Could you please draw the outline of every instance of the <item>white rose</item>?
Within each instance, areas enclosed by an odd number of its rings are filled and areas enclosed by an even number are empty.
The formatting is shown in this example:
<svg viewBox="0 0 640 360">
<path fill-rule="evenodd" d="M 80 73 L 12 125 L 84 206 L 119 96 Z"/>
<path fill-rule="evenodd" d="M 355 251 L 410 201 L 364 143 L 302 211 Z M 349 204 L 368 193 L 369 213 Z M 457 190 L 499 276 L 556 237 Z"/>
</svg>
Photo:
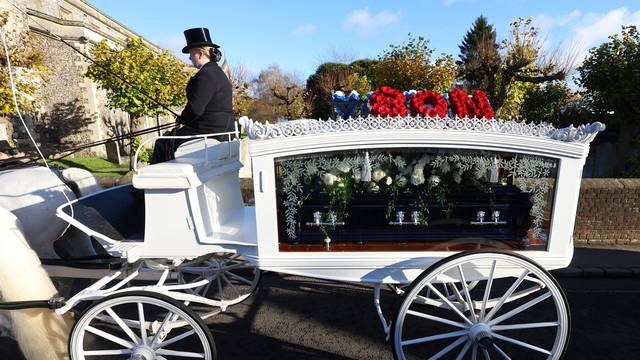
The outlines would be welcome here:
<svg viewBox="0 0 640 360">
<path fill-rule="evenodd" d="M 433 187 L 437 186 L 440 182 L 441 181 L 439 177 L 440 176 L 435 175 L 431 175 L 429 179 L 429 184 Z"/>
<path fill-rule="evenodd" d="M 348 173 L 351 169 L 351 168 L 347 163 L 343 162 L 336 166 L 336 169 L 343 173 Z"/>
<path fill-rule="evenodd" d="M 377 169 L 373 171 L 372 176 L 372 180 L 376 182 L 380 181 L 382 179 L 386 176 L 386 174 L 383 170 L 379 169 Z"/>
<path fill-rule="evenodd" d="M 324 184 L 328 186 L 332 186 L 338 179 L 338 177 L 330 173 L 326 173 L 322 175 L 322 180 Z"/>
<path fill-rule="evenodd" d="M 375 193 L 379 192 L 380 188 L 379 187 L 376 183 L 372 182 L 369 182 L 370 186 L 369 188 L 370 192 L 374 192 Z"/>
<path fill-rule="evenodd" d="M 362 179 L 362 173 L 359 169 L 355 169 L 352 176 L 355 181 L 356 182 L 360 182 Z"/>
<path fill-rule="evenodd" d="M 406 186 L 408 181 L 407 182 L 407 178 L 403 176 L 397 176 L 396 179 L 396 183 L 397 183 L 400 188 L 401 186 L 401 188 Z"/>
<path fill-rule="evenodd" d="M 413 185 L 417 186 L 422 184 L 425 182 L 424 173 L 423 175 L 422 171 L 416 172 L 418 171 L 414 171 L 412 175 L 410 180 Z"/>
<path fill-rule="evenodd" d="M 389 176 L 385 178 L 387 179 L 386 180 L 385 182 L 387 186 L 389 186 L 393 183 L 393 179 Z"/>
</svg>

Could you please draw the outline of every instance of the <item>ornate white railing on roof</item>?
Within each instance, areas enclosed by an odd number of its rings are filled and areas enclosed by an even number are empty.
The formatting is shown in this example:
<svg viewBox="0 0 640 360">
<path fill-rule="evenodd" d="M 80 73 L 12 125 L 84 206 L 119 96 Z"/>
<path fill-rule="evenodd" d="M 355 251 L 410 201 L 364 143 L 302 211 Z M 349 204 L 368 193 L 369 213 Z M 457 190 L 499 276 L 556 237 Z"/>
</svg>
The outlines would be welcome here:
<svg viewBox="0 0 640 360">
<path fill-rule="evenodd" d="M 598 132 L 605 130 L 605 125 L 599 122 L 574 127 L 573 125 L 559 129 L 547 123 L 530 123 L 493 119 L 434 117 L 409 116 L 405 117 L 379 117 L 370 116 L 345 119 L 329 120 L 304 119 L 287 121 L 276 124 L 255 122 L 246 116 L 238 119 L 250 139 L 257 140 L 263 140 L 307 135 L 357 131 L 414 129 L 419 130 L 457 130 L 518 135 L 545 138 L 566 142 L 590 143 Z"/>
</svg>

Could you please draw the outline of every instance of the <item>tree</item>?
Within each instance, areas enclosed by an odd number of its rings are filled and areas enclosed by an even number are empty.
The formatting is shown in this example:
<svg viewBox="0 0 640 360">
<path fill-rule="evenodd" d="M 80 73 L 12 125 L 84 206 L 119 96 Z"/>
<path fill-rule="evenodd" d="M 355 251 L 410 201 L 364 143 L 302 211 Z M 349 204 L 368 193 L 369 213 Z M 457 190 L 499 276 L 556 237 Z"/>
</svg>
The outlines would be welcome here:
<svg viewBox="0 0 640 360">
<path fill-rule="evenodd" d="M 335 114 L 332 103 L 331 97 L 333 92 L 338 91 L 342 91 L 348 93 L 355 89 L 362 97 L 372 89 L 369 78 L 359 73 L 369 64 L 368 60 L 359 60 L 351 64 L 329 63 L 325 63 L 320 65 L 314 74 L 307 79 L 307 89 L 312 101 L 312 110 L 311 114 L 313 118 L 334 118 Z"/>
<path fill-rule="evenodd" d="M 273 121 L 283 118 L 292 119 L 305 117 L 309 115 L 310 107 L 307 93 L 300 79 L 294 74 L 290 74 L 284 73 L 277 65 L 273 65 L 262 71 L 252 83 L 251 91 L 254 99 L 251 103 L 249 110 L 249 116 L 255 119 Z"/>
<path fill-rule="evenodd" d="M 471 29 L 468 31 L 459 46 L 460 52 L 459 56 L 460 60 L 456 62 L 459 66 L 459 70 L 461 77 L 468 81 L 471 88 L 486 88 L 491 73 L 495 73 L 499 64 L 499 46 L 496 40 L 496 33 L 492 25 L 488 23 L 487 18 L 481 15 L 474 22 Z"/>
<path fill-rule="evenodd" d="M 579 74 L 578 82 L 584 89 L 584 94 L 595 111 L 604 115 L 610 113 L 610 118 L 620 122 L 628 122 L 637 123 L 640 119 L 640 62 L 640 36 L 636 26 L 623 26 L 621 34 L 615 34 L 609 37 L 609 41 L 591 49 L 583 64 L 578 68 Z"/>
<path fill-rule="evenodd" d="M 307 99 L 307 91 L 302 87 L 296 84 L 292 84 L 283 89 L 274 87 L 272 90 L 274 96 L 277 100 L 276 105 L 278 109 L 278 113 L 284 115 L 284 119 L 300 119 L 308 116 L 310 111 L 310 105 Z"/>
<path fill-rule="evenodd" d="M 146 47 L 142 39 L 138 38 L 129 38 L 122 49 L 114 49 L 105 41 L 100 42 L 93 48 L 92 53 L 96 63 L 89 66 L 85 75 L 98 83 L 98 85 L 107 91 L 108 107 L 120 109 L 128 113 L 133 121 L 141 116 L 165 114 L 165 110 L 157 103 L 142 94 L 137 90 L 110 73 L 116 73 L 165 106 L 171 108 L 183 106 L 186 102 L 185 88 L 190 75 L 185 69 L 185 64 L 168 51 L 155 52 Z"/>
<path fill-rule="evenodd" d="M 85 75 L 96 82 L 100 88 L 106 90 L 108 101 L 108 106 L 113 109 L 119 109 L 128 113 L 130 118 L 129 125 L 129 133 L 133 132 L 137 119 L 145 115 L 155 116 L 166 113 L 161 104 L 169 108 L 179 107 L 186 103 L 186 96 L 185 89 L 190 74 L 185 71 L 185 64 L 168 51 L 155 52 L 146 47 L 142 39 L 138 38 L 129 38 L 121 49 L 114 49 L 104 40 L 96 45 L 92 50 L 92 55 L 96 63 L 90 64 Z M 154 101 L 112 74 L 117 74 L 156 100 Z M 133 141 L 129 138 L 129 156 L 133 156 Z"/>
<path fill-rule="evenodd" d="M 624 175 L 640 175 L 640 161 L 637 160 L 640 155 L 640 144 L 632 139 L 640 134 L 640 71 L 640 35 L 636 26 L 623 26 L 620 34 L 611 35 L 608 41 L 597 47 L 592 48 L 582 65 L 578 68 L 579 74 L 578 83 L 584 88 L 583 95 L 591 108 L 611 129 L 613 124 L 618 129 L 618 138 L 617 149 L 619 156 L 623 160 L 618 165 L 616 170 Z"/>
<path fill-rule="evenodd" d="M 8 12 L 0 12 L 0 26 L 5 34 L 9 55 L 12 67 L 12 74 L 16 86 L 18 103 L 21 109 L 26 110 L 33 110 L 34 96 L 39 86 L 43 83 L 47 68 L 44 65 L 43 55 L 36 45 L 36 40 L 33 35 L 14 27 L 12 31 L 8 29 L 14 24 L 10 24 L 10 16 Z M 0 89 L 0 116 L 7 116 L 15 113 L 12 90 L 10 86 L 10 82 L 6 57 L 3 46 L 0 46 Z"/>
<path fill-rule="evenodd" d="M 484 37 L 484 42 L 477 43 L 475 48 L 471 47 L 466 51 L 467 47 L 461 45 L 461 51 L 465 49 L 465 53 L 461 56 L 463 68 L 477 71 L 480 78 L 464 78 L 485 90 L 494 109 L 499 116 L 504 116 L 501 109 L 511 99 L 521 99 L 521 96 L 510 96 L 511 90 L 522 91 L 522 86 L 515 86 L 518 82 L 523 83 L 540 84 L 551 81 L 563 80 L 572 66 L 574 57 L 570 54 L 557 50 L 549 52 L 542 52 L 542 42 L 538 36 L 538 28 L 532 25 L 532 19 L 519 18 L 511 24 L 510 37 L 503 40 L 497 52 L 490 34 Z M 485 33 L 489 30 L 489 26 L 475 30 L 475 24 L 484 25 L 478 18 L 468 34 Z"/>
<path fill-rule="evenodd" d="M 380 55 L 379 61 L 374 67 L 374 81 L 375 87 L 388 86 L 402 90 L 421 89 L 428 89 L 440 92 L 445 92 L 450 88 L 456 76 L 456 67 L 452 56 L 443 54 L 432 61 L 434 50 L 429 47 L 429 41 L 422 37 L 415 38 L 410 35 L 407 42 L 401 45 L 392 45 Z"/>
<path fill-rule="evenodd" d="M 249 114 L 248 113 L 251 103 L 253 99 L 249 93 L 250 86 L 251 84 L 249 71 L 243 64 L 238 64 L 231 67 L 230 72 L 231 76 L 230 78 L 232 86 L 233 95 L 232 99 L 233 105 L 234 116 L 238 117 Z"/>
<path fill-rule="evenodd" d="M 521 114 L 523 119 L 539 121 L 546 121 L 555 124 L 559 124 L 563 108 L 568 104 L 572 96 L 570 90 L 565 81 L 548 82 L 542 85 L 534 85 L 533 89 L 525 94 L 523 103 L 521 109 Z"/>
</svg>

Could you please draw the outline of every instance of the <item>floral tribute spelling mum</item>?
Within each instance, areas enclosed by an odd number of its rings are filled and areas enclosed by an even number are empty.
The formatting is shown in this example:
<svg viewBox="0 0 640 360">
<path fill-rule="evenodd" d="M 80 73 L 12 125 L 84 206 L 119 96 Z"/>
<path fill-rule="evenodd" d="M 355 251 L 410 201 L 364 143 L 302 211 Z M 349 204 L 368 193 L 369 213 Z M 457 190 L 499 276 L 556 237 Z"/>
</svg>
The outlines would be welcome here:
<svg viewBox="0 0 640 360">
<path fill-rule="evenodd" d="M 433 117 L 438 116 L 443 118 L 446 114 L 448 105 L 447 102 L 439 93 L 428 90 L 421 90 L 412 95 L 409 104 L 412 115 L 416 115 Z"/>
<path fill-rule="evenodd" d="M 406 98 L 404 94 L 398 90 L 384 85 L 383 87 L 376 89 L 374 93 L 370 96 L 369 100 L 370 108 L 371 106 L 370 114 L 374 116 L 380 116 L 384 117 L 389 116 L 393 117 L 400 116 L 407 116 L 407 109 L 405 105 Z"/>
<path fill-rule="evenodd" d="M 357 93 L 352 92 L 347 100 L 342 92 L 337 92 L 333 94 L 334 105 L 340 117 L 353 116 L 354 111 L 345 111 L 343 103 L 348 103 L 355 109 L 352 101 L 360 101 L 366 105 L 367 99 L 371 115 L 385 117 L 407 116 L 409 112 L 412 116 L 433 117 L 446 117 L 450 108 L 449 116 L 456 116 L 460 117 L 494 119 L 494 113 L 485 93 L 480 90 L 474 90 L 471 97 L 462 89 L 454 89 L 449 92 L 448 97 L 430 90 L 408 91 L 404 93 L 391 87 L 383 86 L 361 100 L 357 97 Z M 366 115 L 364 106 L 361 114 Z M 340 99 L 342 103 L 335 102 Z"/>
<path fill-rule="evenodd" d="M 494 113 L 490 105 L 485 93 L 479 90 L 473 90 L 473 97 L 469 97 L 465 91 L 458 89 L 453 89 L 449 95 L 449 100 L 454 114 L 460 117 L 474 117 L 490 119 L 494 118 Z"/>
</svg>

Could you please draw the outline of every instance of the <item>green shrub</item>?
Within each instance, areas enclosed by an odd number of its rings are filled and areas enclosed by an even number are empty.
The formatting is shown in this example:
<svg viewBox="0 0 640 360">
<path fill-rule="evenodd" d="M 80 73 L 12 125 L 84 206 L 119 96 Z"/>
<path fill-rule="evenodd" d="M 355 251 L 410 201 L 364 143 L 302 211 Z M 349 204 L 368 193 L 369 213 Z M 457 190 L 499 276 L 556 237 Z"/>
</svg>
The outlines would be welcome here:
<svg viewBox="0 0 640 360">
<path fill-rule="evenodd" d="M 145 148 L 141 149 L 138 155 L 138 161 L 144 163 L 149 163 L 153 152 L 153 150 L 149 148 L 143 147 Z M 135 154 L 142 142 L 142 138 L 138 136 L 133 139 L 132 148 L 133 153 Z"/>
</svg>

